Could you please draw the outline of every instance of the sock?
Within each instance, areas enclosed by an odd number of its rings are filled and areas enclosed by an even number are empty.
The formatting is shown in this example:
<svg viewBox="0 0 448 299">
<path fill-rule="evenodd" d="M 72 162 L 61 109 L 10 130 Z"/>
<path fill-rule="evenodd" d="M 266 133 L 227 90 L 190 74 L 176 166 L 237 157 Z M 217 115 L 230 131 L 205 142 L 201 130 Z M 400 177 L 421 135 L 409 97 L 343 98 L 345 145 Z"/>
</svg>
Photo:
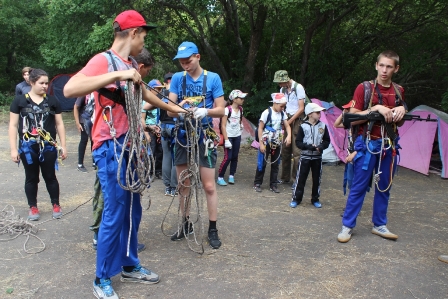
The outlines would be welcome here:
<svg viewBox="0 0 448 299">
<path fill-rule="evenodd" d="M 96 277 L 95 282 L 95 284 L 98 284 L 96 285 L 100 284 L 100 278 L 98 277 Z"/>
<path fill-rule="evenodd" d="M 82 167 L 84 165 L 82 164 L 78 164 L 78 167 Z"/>
<path fill-rule="evenodd" d="M 125 272 L 132 272 L 134 270 L 135 266 L 124 266 L 122 267 Z"/>
<path fill-rule="evenodd" d="M 229 175 L 229 178 L 233 178 L 234 176 L 233 175 Z"/>
<path fill-rule="evenodd" d="M 223 179 L 225 179 L 223 177 L 219 177 L 218 175 L 218 180 Z"/>
<path fill-rule="evenodd" d="M 209 221 L 209 231 L 213 229 L 216 229 L 216 222 L 218 221 Z"/>
</svg>

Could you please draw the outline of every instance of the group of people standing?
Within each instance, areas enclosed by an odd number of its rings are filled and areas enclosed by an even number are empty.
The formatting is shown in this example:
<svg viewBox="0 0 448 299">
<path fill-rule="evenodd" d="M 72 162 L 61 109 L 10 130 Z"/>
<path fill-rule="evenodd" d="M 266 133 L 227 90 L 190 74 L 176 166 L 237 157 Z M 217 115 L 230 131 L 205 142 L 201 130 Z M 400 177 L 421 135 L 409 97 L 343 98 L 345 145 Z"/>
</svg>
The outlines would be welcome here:
<svg viewBox="0 0 448 299">
<path fill-rule="evenodd" d="M 142 121 L 149 126 L 155 125 L 148 121 L 148 113 L 155 111 L 161 131 L 154 130 L 147 138 L 150 143 L 161 135 L 162 166 L 155 167 L 155 176 L 161 175 L 164 181 L 166 195 L 174 195 L 179 174 L 189 167 L 188 149 L 179 142 L 172 142 L 172 129 L 184 129 L 186 112 L 193 116 L 200 128 L 213 127 L 211 118 L 220 118 L 224 149 L 224 155 L 215 184 L 216 147 L 210 148 L 203 142 L 198 143 L 200 176 L 207 203 L 209 223 L 208 240 L 211 247 L 217 250 L 222 245 L 217 230 L 218 200 L 216 185 L 228 185 L 224 178 L 226 169 L 230 165 L 229 183 L 234 185 L 242 128 L 243 103 L 248 94 L 238 90 L 232 90 L 227 104 L 219 75 L 203 69 L 200 64 L 201 55 L 195 43 L 186 41 L 179 46 L 175 57 L 184 71 L 166 74 L 163 85 L 155 79 L 148 84 L 160 93 L 155 93 L 145 88 L 141 81 L 154 65 L 154 61 L 144 46 L 145 35 L 156 26 L 150 26 L 138 12 L 129 10 L 118 15 L 113 22 L 114 38 L 112 46 L 108 51 L 95 55 L 64 87 L 64 96 L 85 98 L 75 108 L 92 101 L 94 105 L 88 137 L 86 126 L 76 121 L 84 145 L 79 150 L 78 170 L 84 171 L 84 152 L 90 138 L 94 166 L 98 168 L 96 190 L 98 208 L 94 241 L 97 250 L 96 276 L 93 282 L 93 293 L 97 298 L 119 299 L 111 284 L 111 277 L 121 273 L 121 282 L 159 283 L 159 275 L 139 263 L 138 252 L 142 247 L 137 238 L 142 211 L 139 195 L 120 188 L 117 179 L 118 162 L 116 157 L 124 150 L 123 141 L 128 129 L 128 117 L 121 101 L 100 91 L 105 88 L 117 95 L 129 79 L 142 87 L 142 95 L 145 105 L 142 109 Z M 274 81 L 281 90 L 271 95 L 273 105 L 264 111 L 259 120 L 256 138 L 259 144 L 257 166 L 253 189 L 260 193 L 268 157 L 271 156 L 270 191 L 278 193 L 277 183 L 292 183 L 292 195 L 291 208 L 296 208 L 302 201 L 306 179 L 311 169 L 313 180 L 311 203 L 317 208 L 323 207 L 319 200 L 322 169 L 322 152 L 330 143 L 327 127 L 320 120 L 321 106 L 308 102 L 303 86 L 291 79 L 285 70 L 275 72 Z M 60 105 L 56 99 L 46 95 L 48 76 L 43 70 L 24 69 L 24 82 L 17 87 L 16 96 L 11 106 L 9 133 L 12 160 L 17 163 L 23 161 L 26 175 L 25 190 L 30 208 L 29 220 L 39 220 L 36 197 L 40 169 L 45 180 L 53 208 L 53 217 L 59 218 L 62 213 L 59 204 L 59 186 L 55 175 L 58 153 L 62 159 L 66 159 L 65 134 Z M 339 242 L 349 242 L 373 173 L 377 174 L 373 212 L 373 233 L 388 239 L 398 239 L 387 228 L 387 209 L 398 148 L 394 140 L 389 148 L 380 147 L 385 138 L 380 123 L 375 123 L 366 137 L 366 126 L 357 123 L 348 129 L 354 141 L 350 160 L 353 165 L 353 179 L 342 221 L 342 229 L 337 238 Z M 383 115 L 386 122 L 400 126 L 406 110 L 403 88 L 392 83 L 392 77 L 399 69 L 399 56 L 390 50 L 379 54 L 376 64 L 377 77 L 367 85 L 362 83 L 356 88 L 353 98 L 345 107 L 347 112 L 365 114 L 376 111 Z M 182 214 L 182 225 L 170 238 L 174 241 L 181 240 L 194 229 L 183 199 L 189 192 L 188 179 L 179 190 L 180 210 Z M 111 107 L 108 115 L 110 122 L 105 121 L 104 107 Z M 279 181 L 278 176 L 280 160 L 282 165 L 282 172 Z M 156 149 L 151 146 L 151 154 L 155 155 Z M 59 136 L 60 144 L 56 143 L 56 132 Z"/>
</svg>

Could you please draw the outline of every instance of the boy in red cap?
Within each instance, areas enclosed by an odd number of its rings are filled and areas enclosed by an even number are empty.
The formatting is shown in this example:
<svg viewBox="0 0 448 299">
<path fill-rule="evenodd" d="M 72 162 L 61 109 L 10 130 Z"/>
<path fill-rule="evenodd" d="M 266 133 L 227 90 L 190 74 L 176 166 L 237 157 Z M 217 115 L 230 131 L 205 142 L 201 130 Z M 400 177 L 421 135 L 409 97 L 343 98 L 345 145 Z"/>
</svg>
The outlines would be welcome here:
<svg viewBox="0 0 448 299">
<path fill-rule="evenodd" d="M 121 281 L 126 282 L 156 283 L 160 280 L 158 275 L 140 265 L 137 252 L 137 234 L 142 212 L 139 194 L 134 194 L 118 187 L 117 175 L 118 163 L 116 156 L 121 154 L 121 146 L 114 146 L 115 140 L 122 144 L 128 129 L 128 120 L 123 103 L 123 90 L 127 80 L 131 80 L 137 84 L 141 84 L 141 78 L 136 61 L 131 57 L 139 54 L 143 48 L 147 31 L 156 28 L 146 24 L 145 20 L 137 11 L 129 10 L 118 15 L 113 23 L 114 33 L 114 41 L 111 49 L 93 57 L 82 70 L 70 79 L 64 87 L 64 93 L 66 97 L 75 97 L 93 93 L 95 97 L 95 116 L 92 130 L 93 148 L 93 155 L 98 168 L 98 174 L 104 197 L 104 208 L 101 225 L 98 236 L 96 271 L 96 278 L 93 284 L 94 295 L 98 298 L 119 299 L 111 285 L 111 277 L 121 272 Z M 176 106 L 169 106 L 161 101 L 147 89 L 142 87 L 142 95 L 144 100 L 158 107 L 177 113 L 184 110 Z M 116 133 L 113 138 L 109 125 L 103 120 L 103 111 L 110 108 L 107 114 L 111 116 Z"/>
</svg>

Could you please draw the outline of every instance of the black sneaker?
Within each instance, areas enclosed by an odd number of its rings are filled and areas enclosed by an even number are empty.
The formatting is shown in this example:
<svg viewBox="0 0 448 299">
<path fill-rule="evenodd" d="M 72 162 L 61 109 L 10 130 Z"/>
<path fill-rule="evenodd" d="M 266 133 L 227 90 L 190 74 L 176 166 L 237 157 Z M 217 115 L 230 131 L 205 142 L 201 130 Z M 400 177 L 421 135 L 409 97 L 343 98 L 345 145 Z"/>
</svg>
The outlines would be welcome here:
<svg viewBox="0 0 448 299">
<path fill-rule="evenodd" d="M 94 163 L 92 163 L 92 168 L 95 170 L 97 170 L 97 165 Z"/>
<path fill-rule="evenodd" d="M 210 246 L 214 249 L 216 249 L 220 248 L 221 244 L 221 242 L 218 236 L 218 230 L 216 229 L 210 229 L 208 233 L 208 238 Z"/>
<path fill-rule="evenodd" d="M 174 233 L 171 237 L 171 240 L 174 241 L 178 241 L 182 240 L 185 237 L 184 230 L 183 228 L 180 232 L 178 231 Z M 193 226 L 191 223 L 189 226 L 188 234 L 192 234 L 193 232 Z"/>
<path fill-rule="evenodd" d="M 77 169 L 77 170 L 81 172 L 86 173 L 88 172 L 86 168 L 85 169 L 84 165 L 80 165 L 82 166 L 78 166 Z"/>
<path fill-rule="evenodd" d="M 280 193 L 280 191 L 278 191 L 278 189 L 276 185 L 271 185 L 270 187 L 270 191 L 271 191 L 275 193 Z"/>
<path fill-rule="evenodd" d="M 259 184 L 255 184 L 253 188 L 256 192 L 262 192 L 261 187 Z"/>
</svg>

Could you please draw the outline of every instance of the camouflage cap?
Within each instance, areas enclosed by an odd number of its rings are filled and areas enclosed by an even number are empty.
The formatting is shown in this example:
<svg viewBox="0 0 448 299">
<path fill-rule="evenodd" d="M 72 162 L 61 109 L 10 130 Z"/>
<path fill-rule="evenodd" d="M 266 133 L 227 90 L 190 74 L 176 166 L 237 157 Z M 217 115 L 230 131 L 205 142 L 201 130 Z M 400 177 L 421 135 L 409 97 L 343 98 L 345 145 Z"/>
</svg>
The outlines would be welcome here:
<svg viewBox="0 0 448 299">
<path fill-rule="evenodd" d="M 280 70 L 276 72 L 275 71 L 274 78 L 273 82 L 276 83 L 283 83 L 291 81 L 286 70 Z"/>
</svg>

